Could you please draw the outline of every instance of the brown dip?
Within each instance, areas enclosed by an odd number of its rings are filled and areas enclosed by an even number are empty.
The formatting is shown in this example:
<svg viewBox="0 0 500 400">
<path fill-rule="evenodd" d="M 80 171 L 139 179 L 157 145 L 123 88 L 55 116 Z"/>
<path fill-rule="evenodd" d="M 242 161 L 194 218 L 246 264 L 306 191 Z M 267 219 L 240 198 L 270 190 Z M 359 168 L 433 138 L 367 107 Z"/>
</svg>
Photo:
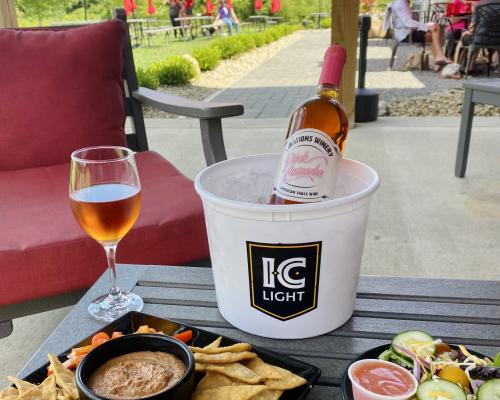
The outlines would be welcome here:
<svg viewBox="0 0 500 400">
<path fill-rule="evenodd" d="M 97 395 L 111 399 L 121 400 L 136 399 L 148 397 L 162 391 L 167 388 L 172 386 L 182 379 L 186 371 L 184 363 L 175 356 L 164 352 L 141 351 L 127 354 L 109 360 L 95 371 L 93 373 L 88 381 L 87 386 Z"/>
</svg>

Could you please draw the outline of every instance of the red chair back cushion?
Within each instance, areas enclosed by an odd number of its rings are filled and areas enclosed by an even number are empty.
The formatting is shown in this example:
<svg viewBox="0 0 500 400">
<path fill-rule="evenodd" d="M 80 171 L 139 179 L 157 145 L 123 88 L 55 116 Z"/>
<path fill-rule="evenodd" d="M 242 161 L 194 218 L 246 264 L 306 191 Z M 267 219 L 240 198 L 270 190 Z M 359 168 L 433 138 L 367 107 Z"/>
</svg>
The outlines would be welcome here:
<svg viewBox="0 0 500 400">
<path fill-rule="evenodd" d="M 125 33 L 122 22 L 115 20 L 81 27 L 61 30 L 30 30 L 0 29 L 0 170 L 10 170 L 53 165 L 69 161 L 71 152 L 79 148 L 96 145 L 125 145 L 124 124 L 125 120 L 122 72 L 122 51 Z"/>
</svg>

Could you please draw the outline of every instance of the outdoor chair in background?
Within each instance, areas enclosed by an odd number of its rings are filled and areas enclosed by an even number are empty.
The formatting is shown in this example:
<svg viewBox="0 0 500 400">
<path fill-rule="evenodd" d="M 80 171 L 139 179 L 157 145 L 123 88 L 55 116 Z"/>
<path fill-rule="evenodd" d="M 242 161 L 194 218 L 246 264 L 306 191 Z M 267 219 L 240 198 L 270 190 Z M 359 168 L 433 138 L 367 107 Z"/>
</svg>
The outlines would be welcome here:
<svg viewBox="0 0 500 400">
<path fill-rule="evenodd" d="M 430 2 L 429 5 L 428 18 L 426 22 L 440 23 L 441 25 L 443 16 L 446 16 L 448 2 Z"/>
<path fill-rule="evenodd" d="M 117 262 L 126 263 L 172 265 L 196 264 L 196 260 L 206 261 L 209 255 L 202 205 L 192 182 L 160 155 L 148 150 L 142 107 L 148 105 L 163 111 L 199 119 L 206 162 L 212 164 L 226 158 L 220 119 L 243 114 L 243 106 L 238 104 L 220 104 L 194 101 L 138 87 L 125 13 L 122 9 L 114 11 L 117 19 L 87 26 L 31 29 L 0 29 L 0 153 L 0 214 L 2 218 L 2 236 L 0 250 L 0 338 L 11 333 L 13 318 L 71 304 L 76 301 L 84 288 L 88 288 L 107 267 L 101 248 L 77 224 L 70 210 L 68 195 L 70 153 L 79 148 L 100 145 L 123 145 L 137 151 L 135 156 L 141 181 L 142 208 L 137 223 L 120 244 Z M 127 115 L 131 119 L 132 133 L 125 135 L 124 126 Z"/>
<path fill-rule="evenodd" d="M 500 0 L 498 3 L 480 4 L 476 7 L 475 15 L 473 23 L 475 28 L 473 33 L 472 42 L 469 46 L 465 47 L 467 50 L 467 59 L 465 71 L 465 77 L 467 79 L 473 59 L 478 50 L 483 49 L 487 50 L 488 55 L 487 76 L 490 76 L 491 64 L 494 51 L 500 51 Z"/>
<path fill-rule="evenodd" d="M 422 41 L 416 42 L 412 41 L 412 34 L 408 35 L 408 41 L 404 42 L 397 40 L 394 34 L 394 20 L 392 12 L 391 6 L 389 5 L 386 10 L 386 14 L 385 19 L 390 23 L 387 27 L 386 38 L 387 40 L 391 39 L 391 56 L 389 64 L 390 69 L 392 69 L 394 64 L 396 53 L 401 43 L 416 44 L 421 50 L 420 65 L 420 69 L 423 70 L 425 65 L 425 48 L 426 44 L 424 38 Z"/>
</svg>

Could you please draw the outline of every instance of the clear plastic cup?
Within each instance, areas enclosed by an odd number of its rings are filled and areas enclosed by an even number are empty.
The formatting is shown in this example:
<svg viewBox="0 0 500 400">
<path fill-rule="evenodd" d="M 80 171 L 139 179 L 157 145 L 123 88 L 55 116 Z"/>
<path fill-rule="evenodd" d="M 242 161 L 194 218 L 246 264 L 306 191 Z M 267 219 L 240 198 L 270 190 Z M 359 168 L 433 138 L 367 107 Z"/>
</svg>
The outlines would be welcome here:
<svg viewBox="0 0 500 400">
<path fill-rule="evenodd" d="M 351 380 L 353 396 L 354 400 L 409 400 L 416 394 L 418 386 L 418 382 L 414 376 L 407 370 L 393 363 L 386 361 L 375 359 L 367 359 L 358 361 L 350 365 L 348 372 L 349 379 Z M 372 392 L 359 384 L 353 377 L 353 372 L 362 365 L 368 363 L 372 364 L 374 363 L 384 365 L 390 365 L 405 374 L 411 379 L 413 386 L 412 390 L 402 395 L 383 395 Z"/>
</svg>

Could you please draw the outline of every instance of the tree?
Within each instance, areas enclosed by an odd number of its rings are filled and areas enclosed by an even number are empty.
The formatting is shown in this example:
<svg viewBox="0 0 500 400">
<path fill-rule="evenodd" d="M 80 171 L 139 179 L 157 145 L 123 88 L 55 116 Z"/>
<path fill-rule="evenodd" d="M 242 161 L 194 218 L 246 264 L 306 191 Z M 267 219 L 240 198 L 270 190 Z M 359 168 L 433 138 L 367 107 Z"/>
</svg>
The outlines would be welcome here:
<svg viewBox="0 0 500 400">
<path fill-rule="evenodd" d="M 16 0 L 16 6 L 19 11 L 25 15 L 31 16 L 35 16 L 38 20 L 39 24 L 41 27 L 43 18 L 47 17 L 60 10 L 61 6 L 61 0 Z"/>
</svg>

